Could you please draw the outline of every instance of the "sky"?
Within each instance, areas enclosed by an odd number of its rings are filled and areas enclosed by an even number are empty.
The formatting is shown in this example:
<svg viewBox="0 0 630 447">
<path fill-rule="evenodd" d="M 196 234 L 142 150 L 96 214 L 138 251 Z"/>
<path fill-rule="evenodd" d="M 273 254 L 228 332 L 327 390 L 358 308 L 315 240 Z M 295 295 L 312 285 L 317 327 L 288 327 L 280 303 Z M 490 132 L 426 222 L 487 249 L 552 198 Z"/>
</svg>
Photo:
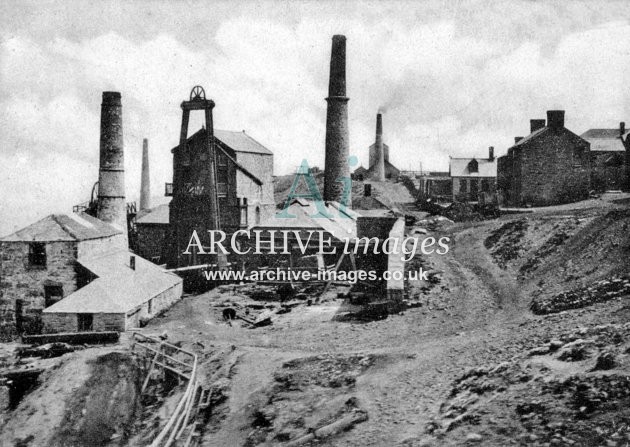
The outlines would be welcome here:
<svg viewBox="0 0 630 447">
<path fill-rule="evenodd" d="M 98 175 L 99 122 L 102 91 L 114 90 L 122 93 L 127 199 L 138 200 L 142 139 L 149 138 L 152 191 L 158 197 L 173 174 L 170 149 L 178 144 L 182 101 L 187 99 L 193 85 L 202 85 L 215 103 L 215 129 L 245 131 L 273 152 L 276 175 L 292 173 L 304 158 L 310 165 L 323 166 L 326 105 L 331 39 L 334 34 L 347 35 L 347 93 L 349 101 L 350 152 L 367 166 L 369 144 L 373 144 L 377 109 L 384 109 L 384 140 L 390 147 L 390 162 L 402 169 L 448 170 L 449 156 L 486 156 L 490 145 L 502 156 L 517 136 L 527 135 L 531 118 L 545 118 L 547 109 L 566 110 L 566 127 L 578 134 L 594 127 L 613 128 L 630 119 L 630 11 L 625 1 L 451 1 L 245 1 L 241 2 L 169 1 L 0 1 L 0 235 L 5 235 L 54 212 L 71 212 L 73 205 L 87 200 Z M 201 112 L 191 117 L 189 136 L 201 126 Z"/>
</svg>

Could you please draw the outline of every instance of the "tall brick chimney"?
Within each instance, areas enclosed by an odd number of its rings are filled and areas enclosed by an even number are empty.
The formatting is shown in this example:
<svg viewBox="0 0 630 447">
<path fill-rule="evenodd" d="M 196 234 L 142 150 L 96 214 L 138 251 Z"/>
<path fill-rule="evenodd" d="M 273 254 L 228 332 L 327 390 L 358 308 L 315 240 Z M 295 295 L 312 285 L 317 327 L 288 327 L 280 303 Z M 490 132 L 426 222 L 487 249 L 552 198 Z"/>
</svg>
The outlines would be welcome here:
<svg viewBox="0 0 630 447">
<path fill-rule="evenodd" d="M 620 135 L 622 138 L 625 133 L 625 122 L 620 122 L 619 125 Z"/>
<path fill-rule="evenodd" d="M 150 199 L 150 173 L 149 166 L 148 143 L 148 139 L 144 138 L 143 141 L 142 164 L 141 171 L 141 181 L 140 204 L 140 210 L 146 210 L 151 208 Z"/>
<path fill-rule="evenodd" d="M 539 129 L 544 128 L 546 123 L 544 119 L 531 119 L 530 122 L 530 133 L 532 133 Z"/>
<path fill-rule="evenodd" d="M 550 128 L 555 129 L 564 128 L 564 122 L 565 110 L 548 110 L 547 113 L 547 126 Z"/>
<path fill-rule="evenodd" d="M 489 157 L 488 157 L 490 161 L 494 160 L 494 148 L 495 147 L 491 146 L 489 148 Z"/>
<path fill-rule="evenodd" d="M 324 201 L 341 201 L 345 199 L 347 205 L 351 203 L 350 191 L 346 192 L 347 197 L 343 198 L 344 190 L 344 184 L 338 180 L 342 178 L 350 178 L 350 174 L 348 162 L 349 150 L 348 111 L 348 103 L 349 99 L 346 95 L 346 37 L 342 35 L 333 35 L 332 42 L 329 87 L 328 96 L 326 100 L 328 104 L 327 109 L 325 154 Z"/>
<path fill-rule="evenodd" d="M 122 116 L 121 94 L 117 92 L 103 92 L 101 110 L 99 182 L 97 210 L 97 217 L 101 220 L 117 227 L 124 232 L 125 240 L 127 237 L 127 222 L 124 179 L 124 158 Z"/>
<path fill-rule="evenodd" d="M 375 164 L 372 178 L 377 181 L 385 181 L 385 157 L 383 139 L 382 114 L 378 112 L 376 123 L 376 133 L 375 144 L 376 160 Z"/>
</svg>

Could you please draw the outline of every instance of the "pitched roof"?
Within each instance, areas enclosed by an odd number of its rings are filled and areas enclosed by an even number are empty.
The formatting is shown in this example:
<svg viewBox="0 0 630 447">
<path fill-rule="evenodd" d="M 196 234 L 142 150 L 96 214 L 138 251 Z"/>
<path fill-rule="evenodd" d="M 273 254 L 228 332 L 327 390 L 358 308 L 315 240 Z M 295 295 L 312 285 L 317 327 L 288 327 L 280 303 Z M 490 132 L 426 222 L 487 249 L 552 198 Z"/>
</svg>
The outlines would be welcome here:
<svg viewBox="0 0 630 447">
<path fill-rule="evenodd" d="M 474 158 L 450 158 L 450 177 L 496 177 L 497 173 L 497 165 L 496 158 L 492 159 Z M 472 160 L 476 160 L 478 164 L 478 172 L 469 172 L 469 165 Z"/>
<path fill-rule="evenodd" d="M 591 151 L 614 151 L 616 152 L 625 151 L 625 147 L 621 138 L 618 127 L 615 129 L 590 129 L 581 135 L 580 136 L 591 144 Z"/>
<path fill-rule="evenodd" d="M 99 277 L 95 280 L 42 311 L 45 313 L 127 313 L 152 298 L 182 282 L 180 277 L 164 270 L 158 266 L 126 250 L 121 250 L 96 257 L 87 259 L 79 259 L 80 264 Z M 131 269 L 129 265 L 131 255 L 135 257 L 135 269 Z"/>
<path fill-rule="evenodd" d="M 274 155 L 271 151 L 243 131 L 230 131 L 214 129 L 214 137 L 232 149 L 237 152 L 250 153 L 254 153 L 266 155 Z M 189 141 L 201 135 L 205 134 L 205 128 L 202 128 L 189 137 L 187 141 Z M 172 152 L 179 147 L 179 144 L 172 149 Z"/>
<path fill-rule="evenodd" d="M 516 143 L 511 147 L 514 147 L 522 145 L 542 134 L 546 132 L 549 128 L 547 127 L 543 127 L 541 128 L 536 130 L 520 140 L 520 141 Z"/>
<path fill-rule="evenodd" d="M 318 213 L 318 209 L 315 201 L 304 199 L 295 199 L 288 207 L 286 211 L 290 215 L 296 217 L 280 217 L 276 214 L 254 227 L 258 229 L 262 228 L 296 230 L 323 230 L 329 233 L 337 239 L 342 240 L 355 238 L 357 233 L 356 224 L 356 219 L 360 214 L 348 208 L 342 210 L 340 204 L 336 202 L 321 202 L 330 217 L 312 217 Z"/>
<path fill-rule="evenodd" d="M 0 239 L 0 241 L 15 242 L 19 241 L 38 242 L 69 241 L 78 241 L 102 238 L 122 234 L 121 230 L 92 216 L 85 213 L 73 214 L 52 214 L 12 234 Z"/>
<path fill-rule="evenodd" d="M 136 217 L 136 225 L 141 224 L 169 224 L 169 204 L 167 203 L 152 208 L 148 210 L 144 210 L 139 213 L 140 217 Z"/>
</svg>

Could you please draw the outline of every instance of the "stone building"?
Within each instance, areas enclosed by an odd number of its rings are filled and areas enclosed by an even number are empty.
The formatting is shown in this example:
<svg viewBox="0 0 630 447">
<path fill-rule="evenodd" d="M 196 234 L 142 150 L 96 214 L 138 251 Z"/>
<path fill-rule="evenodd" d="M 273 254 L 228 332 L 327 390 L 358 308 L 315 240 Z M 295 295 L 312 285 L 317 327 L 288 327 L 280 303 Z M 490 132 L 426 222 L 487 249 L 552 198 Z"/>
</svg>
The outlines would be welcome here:
<svg viewBox="0 0 630 447">
<path fill-rule="evenodd" d="M 141 211 L 136 219 L 137 251 L 140 256 L 157 264 L 162 264 L 166 262 L 167 251 L 166 242 L 169 236 L 169 204 L 166 203 L 145 211 Z"/>
<path fill-rule="evenodd" d="M 547 112 L 547 120 L 530 120 L 530 134 L 524 138 L 516 137 L 514 145 L 508 149 L 508 153 L 498 159 L 498 187 L 503 197 L 503 203 L 510 206 L 541 206 L 573 202 L 587 198 L 590 188 L 590 145 L 588 141 L 567 129 L 564 124 L 565 111 L 561 110 L 552 110 Z"/>
<path fill-rule="evenodd" d="M 94 278 L 86 285 L 62 300 L 44 309 L 42 314 L 43 332 L 106 331 L 124 331 L 142 326 L 144 322 L 162 313 L 181 298 L 183 289 L 183 280 L 175 274 L 167 272 L 154 264 L 125 250 L 121 250 L 81 260 L 77 263 Z"/>
<path fill-rule="evenodd" d="M 273 178 L 273 153 L 244 132 L 238 132 L 215 130 L 213 141 L 217 158 L 216 175 L 220 229 L 229 234 L 239 229 L 247 228 L 271 216 L 275 212 Z M 186 140 L 186 148 L 181 152 L 178 146 L 172 149 L 174 160 L 174 170 L 179 171 L 179 177 L 183 183 L 179 189 L 171 184 L 167 184 L 167 195 L 174 195 L 170 204 L 168 221 L 161 213 L 158 219 L 154 219 L 155 209 L 144 217 L 137 219 L 136 226 L 139 233 L 139 252 L 152 258 L 157 255 L 155 248 L 165 243 L 156 239 L 151 240 L 143 236 L 163 237 L 163 224 L 169 224 L 172 235 L 174 215 L 180 216 L 180 236 L 178 253 L 167 253 L 167 262 L 173 266 L 187 265 L 191 262 L 205 262 L 201 260 L 184 259 L 181 254 L 187 245 L 194 228 L 201 232 L 196 221 L 207 218 L 199 211 L 198 207 L 208 193 L 205 173 L 209 168 L 205 149 L 206 137 L 206 129 L 201 129 Z M 154 228 L 148 229 L 149 224 Z M 183 229 L 188 225 L 188 230 Z"/>
<path fill-rule="evenodd" d="M 483 201 L 487 203 L 492 202 L 496 194 L 497 172 L 497 161 L 494 155 L 494 148 L 490 146 L 489 151 L 488 158 L 459 158 L 451 157 L 449 164 L 449 176 L 452 181 L 451 186 L 452 200 L 460 202 L 474 202 Z"/>
<path fill-rule="evenodd" d="M 591 167 L 591 189 L 598 192 L 602 192 L 610 190 L 628 190 L 627 178 L 627 147 L 629 146 L 627 138 L 629 132 L 626 132 L 625 123 L 621 122 L 618 129 L 590 129 L 580 136 L 590 143 Z"/>
<path fill-rule="evenodd" d="M 43 309 L 56 303 L 74 292 L 88 282 L 91 275 L 76 261 L 80 258 L 94 256 L 115 250 L 126 249 L 126 242 L 123 231 L 84 213 L 80 214 L 60 214 L 50 215 L 0 240 L 0 330 L 2 335 L 10 337 L 23 330 L 37 332 L 41 324 L 41 313 Z"/>
</svg>

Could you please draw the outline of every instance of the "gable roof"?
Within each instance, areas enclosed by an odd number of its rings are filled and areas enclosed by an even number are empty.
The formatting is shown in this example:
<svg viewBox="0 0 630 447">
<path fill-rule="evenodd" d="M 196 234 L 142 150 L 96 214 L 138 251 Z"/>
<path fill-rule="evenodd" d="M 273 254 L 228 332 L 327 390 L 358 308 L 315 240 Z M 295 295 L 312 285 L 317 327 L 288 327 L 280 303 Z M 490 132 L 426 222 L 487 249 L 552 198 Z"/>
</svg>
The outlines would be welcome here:
<svg viewBox="0 0 630 447">
<path fill-rule="evenodd" d="M 123 234 L 121 230 L 92 216 L 85 213 L 73 213 L 71 214 L 52 214 L 12 234 L 0 239 L 0 241 L 11 242 L 16 242 L 20 241 L 29 242 L 79 241 L 102 238 L 113 236 L 119 234 Z"/>
<path fill-rule="evenodd" d="M 545 126 L 545 127 L 540 128 L 523 138 L 518 142 L 513 145 L 512 147 L 516 147 L 524 144 L 542 134 L 546 132 L 549 128 Z"/>
<path fill-rule="evenodd" d="M 476 158 L 456 158 L 450 157 L 450 177 L 496 177 L 497 173 L 497 158 L 492 159 Z M 478 164 L 478 168 L 477 172 L 469 172 L 469 165 L 474 159 Z"/>
<path fill-rule="evenodd" d="M 625 147 L 618 128 L 614 129 L 590 129 L 581 135 L 580 136 L 591 144 L 591 151 L 611 151 L 618 152 L 625 151 Z"/>
<path fill-rule="evenodd" d="M 255 153 L 265 155 L 274 155 L 271 151 L 243 131 L 239 132 L 214 129 L 214 137 L 221 142 L 236 152 L 251 153 Z M 206 131 L 205 128 L 201 128 L 187 139 L 187 142 L 204 135 Z M 171 151 L 178 149 L 179 145 L 176 145 Z"/>
<path fill-rule="evenodd" d="M 122 250 L 87 259 L 78 259 L 80 264 L 98 276 L 95 280 L 42 311 L 45 313 L 125 313 L 131 311 L 152 298 L 182 282 L 180 277 L 164 270 L 158 266 L 126 250 Z M 135 257 L 135 269 L 131 269 L 129 265 L 131 255 Z"/>
</svg>

